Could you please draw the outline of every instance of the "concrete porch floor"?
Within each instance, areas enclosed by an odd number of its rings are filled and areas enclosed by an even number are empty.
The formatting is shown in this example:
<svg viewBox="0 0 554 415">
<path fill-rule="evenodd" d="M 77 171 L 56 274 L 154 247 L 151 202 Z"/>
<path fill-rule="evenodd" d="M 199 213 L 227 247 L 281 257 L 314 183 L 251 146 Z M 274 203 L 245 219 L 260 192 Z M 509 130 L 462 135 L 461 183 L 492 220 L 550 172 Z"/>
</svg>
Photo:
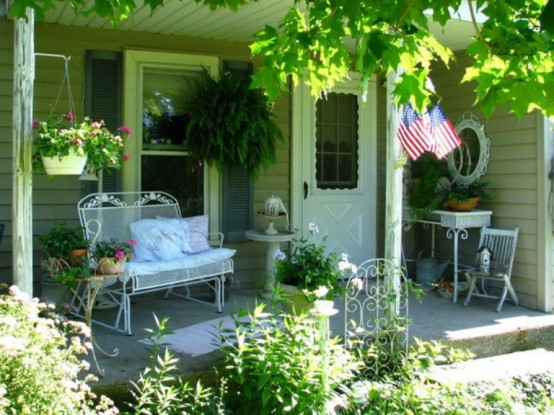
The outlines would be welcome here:
<svg viewBox="0 0 554 415">
<path fill-rule="evenodd" d="M 434 290 L 425 294 L 420 302 L 410 298 L 409 313 L 412 320 L 409 332 L 411 338 L 446 342 L 461 348 L 468 348 L 479 357 L 490 356 L 541 347 L 550 350 L 554 350 L 554 315 L 514 306 L 506 301 L 500 314 L 495 311 L 495 302 L 475 298 L 467 309 L 462 305 L 440 297 Z M 98 344 L 108 352 L 118 347 L 120 353 L 115 357 L 108 357 L 97 351 L 98 363 L 106 374 L 91 386 L 108 387 L 112 385 L 128 385 L 130 380 L 136 381 L 149 361 L 147 346 L 139 341 L 149 336 L 144 328 L 155 328 L 153 313 L 160 319 L 169 316 L 169 328 L 178 329 L 231 314 L 243 308 L 252 307 L 256 301 L 265 301 L 256 296 L 256 291 L 233 288 L 223 314 L 218 314 L 212 307 L 175 297 L 164 300 L 163 293 L 158 293 L 134 297 L 132 308 L 132 318 L 133 336 L 127 336 L 93 324 L 93 333 Z M 216 351 L 195 357 L 186 354 L 174 353 L 179 359 L 178 368 L 183 375 L 201 374 L 211 368 L 220 353 Z M 343 335 L 344 317 L 341 301 L 336 301 L 336 308 L 341 311 L 331 319 L 332 335 Z M 114 311 L 101 310 L 93 314 L 100 316 Z M 90 370 L 96 374 L 94 363 Z"/>
</svg>

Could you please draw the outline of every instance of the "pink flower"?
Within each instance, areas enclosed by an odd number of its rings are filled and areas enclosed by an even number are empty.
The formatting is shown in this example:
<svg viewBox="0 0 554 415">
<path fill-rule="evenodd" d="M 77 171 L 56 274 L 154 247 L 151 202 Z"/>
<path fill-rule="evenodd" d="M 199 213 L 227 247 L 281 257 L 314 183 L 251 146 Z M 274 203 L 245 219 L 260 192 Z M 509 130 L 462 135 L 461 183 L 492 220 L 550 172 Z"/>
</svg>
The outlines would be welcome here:
<svg viewBox="0 0 554 415">
<path fill-rule="evenodd" d="M 137 242 L 135 240 L 131 239 L 127 242 L 132 246 L 138 245 L 137 244 Z"/>
<path fill-rule="evenodd" d="M 75 142 L 78 147 L 82 147 L 83 145 L 83 143 L 81 139 L 79 138 L 78 137 L 75 141 Z"/>
<path fill-rule="evenodd" d="M 117 251 L 115 254 L 115 258 L 119 260 L 121 260 L 125 257 L 125 253 L 122 251 Z"/>
<path fill-rule="evenodd" d="M 68 111 L 65 115 L 66 118 L 71 122 L 75 121 L 74 120 L 74 114 L 70 111 Z"/>
<path fill-rule="evenodd" d="M 122 158 L 124 161 L 128 161 L 130 157 L 129 156 L 128 154 L 122 154 Z M 136 243 L 134 240 L 133 243 L 134 241 L 136 245 Z"/>
<path fill-rule="evenodd" d="M 132 134 L 132 131 L 130 127 L 126 126 L 120 126 L 118 129 L 121 133 L 126 135 L 129 136 Z"/>
<path fill-rule="evenodd" d="M 92 122 L 91 122 L 90 126 L 95 129 L 99 129 L 103 126 L 102 125 L 100 122 L 94 121 Z"/>
<path fill-rule="evenodd" d="M 40 124 L 39 120 L 38 119 L 34 119 L 32 123 L 32 127 L 33 129 L 37 128 Z"/>
</svg>

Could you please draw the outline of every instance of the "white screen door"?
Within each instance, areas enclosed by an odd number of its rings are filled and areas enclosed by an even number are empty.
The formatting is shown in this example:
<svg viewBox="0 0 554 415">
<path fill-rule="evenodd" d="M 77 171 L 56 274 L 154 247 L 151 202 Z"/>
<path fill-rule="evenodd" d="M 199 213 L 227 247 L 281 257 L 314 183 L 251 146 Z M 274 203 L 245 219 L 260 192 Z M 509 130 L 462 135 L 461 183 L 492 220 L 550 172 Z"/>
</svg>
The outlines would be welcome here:
<svg viewBox="0 0 554 415">
<path fill-rule="evenodd" d="M 318 226 L 321 236 L 328 235 L 327 250 L 347 254 L 352 262 L 359 263 L 376 255 L 376 137 L 374 88 L 371 92 L 368 101 L 364 103 L 359 95 L 356 81 L 350 81 L 336 88 L 324 98 L 315 103 L 306 87 L 299 87 L 296 93 L 303 95 L 295 98 L 295 105 L 300 104 L 300 112 L 296 107 L 293 113 L 296 118 L 294 131 L 301 134 L 294 140 L 301 140 L 301 144 L 295 147 L 294 162 L 300 163 L 295 179 L 297 184 L 296 188 L 302 195 L 295 195 L 300 201 L 301 227 L 302 234 L 306 235 L 309 224 L 314 223 Z"/>
</svg>

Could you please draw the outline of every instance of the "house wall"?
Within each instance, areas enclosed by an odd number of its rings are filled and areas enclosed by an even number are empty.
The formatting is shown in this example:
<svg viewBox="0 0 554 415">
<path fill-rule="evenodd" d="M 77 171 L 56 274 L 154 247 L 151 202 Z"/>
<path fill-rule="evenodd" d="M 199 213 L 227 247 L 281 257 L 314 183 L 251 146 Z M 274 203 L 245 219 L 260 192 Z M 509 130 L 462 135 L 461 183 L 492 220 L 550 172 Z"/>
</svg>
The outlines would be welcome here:
<svg viewBox="0 0 554 415">
<path fill-rule="evenodd" d="M 540 262 L 539 225 L 540 206 L 539 187 L 539 178 L 542 171 L 538 162 L 539 149 L 537 149 L 539 118 L 536 114 L 530 114 L 520 119 L 499 109 L 488 120 L 474 104 L 475 97 L 473 85 L 460 83 L 469 59 L 460 53 L 457 57 L 457 62 L 448 69 L 437 66 L 432 73 L 432 80 L 438 93 L 442 98 L 441 105 L 453 124 L 467 111 L 473 113 L 484 125 L 485 134 L 491 139 L 490 160 L 484 179 L 492 181 L 490 191 L 495 197 L 494 201 L 481 202 L 479 208 L 493 210 L 491 226 L 501 228 L 520 228 L 512 280 L 521 304 L 531 308 L 540 308 L 538 278 L 546 278 L 539 271 L 537 266 Z M 471 229 L 467 240 L 460 239 L 460 263 L 472 264 L 478 239 L 478 229 Z M 410 253 L 414 254 L 430 245 L 430 230 L 417 225 L 413 235 L 406 234 L 405 246 L 413 243 L 415 247 Z M 452 254 L 453 241 L 446 239 L 444 231 L 439 228 L 437 232 L 437 257 L 441 260 L 447 260 Z M 380 137 L 381 143 L 385 139 Z"/>
<path fill-rule="evenodd" d="M 127 48 L 213 55 L 221 59 L 238 60 L 250 60 L 250 52 L 247 44 L 184 37 L 156 35 L 118 31 L 68 27 L 55 25 L 37 24 L 35 31 L 35 52 L 40 53 L 63 54 L 71 57 L 69 64 L 72 93 L 78 117 L 82 116 L 84 104 L 85 52 L 89 50 L 122 51 Z M 7 225 L 0 249 L 0 281 L 11 281 L 11 197 L 12 183 L 11 144 L 13 57 L 13 24 L 8 21 L 0 21 L 0 87 L 0 222 Z M 72 176 L 49 179 L 42 175 L 33 175 L 33 229 L 35 260 L 35 281 L 40 279 L 39 256 L 37 240 L 39 235 L 48 231 L 53 222 L 58 220 L 78 222 L 76 203 L 84 194 L 83 182 Z M 276 103 L 274 108 L 276 119 L 284 134 L 284 141 L 278 143 L 276 164 L 261 174 L 254 186 L 255 211 L 259 210 L 265 199 L 273 194 L 280 195 L 288 205 L 290 176 L 289 170 L 290 114 L 290 97 L 286 93 Z M 48 116 L 51 106 L 55 105 L 55 113 L 65 113 L 69 107 L 67 89 L 61 88 L 63 77 L 63 60 L 37 56 L 36 61 L 36 72 L 34 110 L 34 117 L 41 118 Z M 239 242 L 225 245 L 237 249 L 235 265 L 235 278 L 244 288 L 257 285 L 265 269 L 265 245 L 253 242 Z M 265 226 L 256 219 L 257 226 Z"/>
</svg>

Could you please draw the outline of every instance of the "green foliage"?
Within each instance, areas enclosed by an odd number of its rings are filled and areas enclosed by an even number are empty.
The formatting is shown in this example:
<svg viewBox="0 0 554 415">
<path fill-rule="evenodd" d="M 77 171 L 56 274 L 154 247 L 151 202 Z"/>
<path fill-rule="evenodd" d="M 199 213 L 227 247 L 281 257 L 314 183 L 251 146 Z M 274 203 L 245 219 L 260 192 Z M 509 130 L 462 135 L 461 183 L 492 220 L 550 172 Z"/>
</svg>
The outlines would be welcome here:
<svg viewBox="0 0 554 415">
<path fill-rule="evenodd" d="M 495 414 L 510 415 L 550 413 L 554 410 L 554 374 L 527 376 L 495 382 L 460 383 L 437 383 L 429 373 L 429 369 L 436 365 L 456 363 L 471 358 L 469 353 L 434 342 L 426 342 L 416 339 L 407 356 L 399 355 L 396 360 L 402 363 L 393 367 L 391 371 L 376 377 L 358 379 L 350 388 L 351 404 L 349 414 L 383 415 L 390 414 L 425 414 L 482 415 Z M 368 351 L 373 354 L 380 346 L 376 345 Z"/>
<path fill-rule="evenodd" d="M 178 415 L 182 414 L 193 415 L 224 415 L 224 409 L 222 397 L 225 392 L 225 385 L 218 392 L 211 387 L 204 387 L 199 380 L 195 385 L 184 382 L 175 374 L 177 358 L 159 343 L 168 332 L 166 329 L 167 317 L 160 321 L 156 319 L 157 331 L 149 330 L 151 334 L 148 338 L 154 345 L 151 357 L 151 363 L 141 375 L 138 383 L 132 383 L 135 391 L 131 392 L 136 401 L 128 404 L 133 409 L 121 415 L 147 415 L 151 414 L 162 415 Z"/>
<path fill-rule="evenodd" d="M 318 332 L 317 322 L 305 315 L 291 316 L 285 314 L 275 315 L 265 312 L 264 305 L 259 305 L 252 313 L 248 313 L 246 321 L 242 318 L 235 321 L 236 326 L 235 330 L 226 330 L 221 334 L 227 346 L 224 350 L 223 367 L 222 372 L 227 380 L 229 403 L 231 408 L 242 414 L 317 414 L 334 413 L 333 408 L 342 403 L 338 391 L 341 386 L 353 379 L 359 364 L 339 342 L 337 338 L 325 342 L 326 348 L 324 354 Z"/>
<path fill-rule="evenodd" d="M 114 238 L 111 238 L 99 241 L 94 245 L 93 250 L 93 255 L 97 260 L 104 257 L 111 257 L 115 258 L 116 262 L 124 259 L 131 255 L 133 251 L 133 246 L 137 243 L 134 240 L 124 241 Z"/>
<path fill-rule="evenodd" d="M 477 81 L 476 93 L 485 115 L 491 115 L 497 105 L 506 105 L 515 113 L 520 116 L 535 109 L 541 109 L 544 115 L 554 115 L 554 105 L 550 91 L 554 91 L 554 38 L 550 27 L 550 32 L 541 28 L 541 13 L 553 8 L 552 1 L 547 7 L 545 0 L 529 1 L 478 2 L 482 12 L 491 18 L 487 19 L 478 30 L 473 42 L 468 48 L 468 53 L 473 59 L 473 65 L 467 69 L 463 82 Z M 546 16 L 542 16 L 544 22 Z"/>
<path fill-rule="evenodd" d="M 360 87 L 364 95 L 368 90 L 369 81 L 375 73 L 389 74 L 401 66 L 403 70 L 395 84 L 394 93 L 400 103 L 411 102 L 419 110 L 429 105 L 432 93 L 425 84 L 433 62 L 440 61 L 448 65 L 453 56 L 452 51 L 439 43 L 430 30 L 430 23 L 437 24 L 445 29 L 446 22 L 451 19 L 451 10 L 459 10 L 461 0 L 393 1 L 373 1 L 297 0 L 276 26 L 267 25 L 255 34 L 255 41 L 251 46 L 252 53 L 264 59 L 264 64 L 254 76 L 253 86 L 264 88 L 270 99 L 275 99 L 282 91 L 288 91 L 289 77 L 296 85 L 302 79 L 310 86 L 314 97 L 318 97 L 346 77 L 349 70 L 354 67 L 360 74 Z M 487 2 L 480 0 L 469 3 L 476 33 L 467 50 L 472 59 L 463 81 L 477 81 L 476 96 L 486 114 L 491 114 L 498 105 L 505 106 L 520 116 L 537 108 L 545 115 L 554 116 L 554 102 L 549 94 L 554 88 L 554 12 L 554 0 L 512 0 Z M 72 0 L 71 4 L 75 11 L 87 15 L 94 13 L 111 19 L 115 25 L 128 17 L 137 7 L 135 0 Z M 39 18 L 56 4 L 55 0 L 15 0 L 9 3 L 11 16 L 25 16 L 26 7 L 33 8 Z M 228 8 L 234 11 L 257 0 L 194 0 L 212 9 Z M 163 0 L 144 0 L 152 11 L 163 5 Z M 479 12 L 484 18 L 484 23 L 477 22 L 475 16 Z M 350 52 L 353 44 L 356 52 Z"/>
<path fill-rule="evenodd" d="M 73 249 L 87 248 L 91 245 L 85 235 L 85 230 L 82 226 L 73 227 L 65 222 L 56 222 L 49 232 L 39 237 L 39 241 L 42 251 L 43 258 L 54 257 L 65 258 L 69 258 Z"/>
<path fill-rule="evenodd" d="M 440 184 L 440 178 L 445 176 L 445 172 L 444 163 L 439 163 L 437 159 L 430 153 L 426 153 L 412 163 L 412 167 L 411 172 L 413 185 L 409 197 L 409 203 L 415 217 L 420 218 L 426 213 L 440 208 L 447 196 L 447 189 L 443 190 Z"/>
<path fill-rule="evenodd" d="M 467 185 L 454 184 L 448 194 L 448 198 L 454 199 L 459 202 L 463 202 L 470 198 L 478 197 L 482 200 L 493 200 L 493 197 L 487 190 L 491 183 L 487 180 L 477 180 Z"/>
<path fill-rule="evenodd" d="M 266 168 L 276 160 L 275 149 L 276 141 L 282 139 L 282 133 L 273 119 L 270 105 L 266 96 L 260 90 L 250 89 L 249 79 L 233 79 L 230 73 L 224 73 L 217 79 L 213 78 L 205 68 L 196 80 L 196 95 L 188 109 L 189 120 L 185 141 L 194 158 L 214 164 L 221 172 L 226 165 L 245 166 L 254 179 L 258 175 L 260 167 Z"/>
<path fill-rule="evenodd" d="M 35 170 L 43 171 L 41 156 L 62 158 L 69 155 L 71 149 L 81 156 L 87 156 L 87 164 L 96 169 L 100 170 L 106 167 L 120 168 L 122 163 L 128 157 L 123 153 L 124 147 L 123 138 L 131 135 L 131 130 L 125 126 L 120 127 L 115 135 L 104 126 L 104 121 L 92 121 L 86 117 L 80 124 L 74 123 L 74 114 L 69 112 L 61 116 L 52 116 L 46 121 L 35 120 L 33 124 L 37 131 L 37 135 L 34 141 L 35 151 L 33 157 Z"/>
<path fill-rule="evenodd" d="M 344 254 L 339 261 L 339 257 L 335 252 L 327 253 L 325 244 L 327 237 L 323 237 L 320 241 L 315 240 L 318 230 L 316 225 L 310 223 L 310 229 L 307 237 L 293 239 L 288 254 L 280 253 L 275 262 L 275 280 L 285 284 L 296 286 L 304 291 L 311 301 L 316 299 L 316 291 L 322 287 L 326 287 L 328 291 L 317 297 L 331 299 L 334 294 L 340 294 L 344 292 L 343 282 L 344 274 L 351 266 Z"/>
<path fill-rule="evenodd" d="M 49 232 L 39 237 L 39 241 L 42 251 L 42 267 L 48 271 L 49 275 L 58 282 L 65 283 L 72 287 L 76 279 L 90 277 L 90 270 L 88 261 L 86 256 L 73 257 L 72 251 L 78 249 L 89 248 L 90 244 L 88 240 L 85 236 L 85 229 L 79 226 L 73 227 L 64 222 L 56 222 Z"/>
<path fill-rule="evenodd" d="M 94 406 L 93 401 L 96 397 L 85 382 L 94 380 L 93 376 L 82 377 L 89 365 L 78 357 L 86 353 L 86 347 L 82 341 L 83 335 L 88 330 L 83 323 L 68 322 L 53 313 L 46 305 L 30 299 L 15 287 L 11 287 L 9 295 L 0 295 L 0 414 L 34 415 L 36 414 L 57 415 L 110 414 L 111 403 L 103 397 L 98 407 Z"/>
</svg>

